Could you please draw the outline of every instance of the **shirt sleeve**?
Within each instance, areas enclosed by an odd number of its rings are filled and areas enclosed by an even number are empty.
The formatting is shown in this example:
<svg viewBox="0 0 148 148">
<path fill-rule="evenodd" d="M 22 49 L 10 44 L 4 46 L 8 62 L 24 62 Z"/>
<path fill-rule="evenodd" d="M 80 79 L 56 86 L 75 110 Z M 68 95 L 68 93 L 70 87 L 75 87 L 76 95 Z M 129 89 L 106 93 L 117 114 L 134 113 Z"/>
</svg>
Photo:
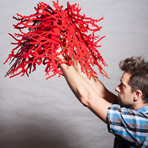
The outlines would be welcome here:
<svg viewBox="0 0 148 148">
<path fill-rule="evenodd" d="M 136 143 L 137 143 L 138 146 L 143 144 L 145 142 L 146 138 L 148 135 L 148 123 L 147 116 L 144 115 L 146 114 L 143 114 L 135 110 L 124 108 L 126 107 L 122 107 L 119 105 L 115 104 L 108 108 L 107 121 L 108 119 L 108 128 L 109 132 L 117 136 L 119 136 L 123 138 L 125 140 L 129 142 Z"/>
</svg>

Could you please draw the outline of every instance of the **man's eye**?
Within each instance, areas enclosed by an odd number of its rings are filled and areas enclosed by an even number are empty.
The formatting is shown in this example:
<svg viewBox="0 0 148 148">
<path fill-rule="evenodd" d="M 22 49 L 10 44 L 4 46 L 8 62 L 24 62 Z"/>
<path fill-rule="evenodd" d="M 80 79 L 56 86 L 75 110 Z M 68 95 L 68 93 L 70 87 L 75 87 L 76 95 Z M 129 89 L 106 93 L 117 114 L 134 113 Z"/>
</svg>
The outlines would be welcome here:
<svg viewBox="0 0 148 148">
<path fill-rule="evenodd" d="M 122 88 L 126 86 L 122 83 L 120 83 L 120 87 Z"/>
</svg>

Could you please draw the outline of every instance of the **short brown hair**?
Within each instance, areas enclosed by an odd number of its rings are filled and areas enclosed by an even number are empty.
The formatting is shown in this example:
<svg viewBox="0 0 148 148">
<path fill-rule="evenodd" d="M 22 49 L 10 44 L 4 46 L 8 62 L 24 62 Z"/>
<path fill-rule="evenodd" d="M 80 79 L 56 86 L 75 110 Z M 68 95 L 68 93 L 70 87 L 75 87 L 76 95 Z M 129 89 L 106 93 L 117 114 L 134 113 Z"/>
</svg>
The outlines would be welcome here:
<svg viewBox="0 0 148 148">
<path fill-rule="evenodd" d="M 145 61 L 144 58 L 140 57 L 131 57 L 129 58 L 128 58 L 120 62 L 119 65 L 122 71 L 123 70 L 125 72 L 129 72 L 131 73 L 131 77 L 130 78 L 129 83 L 133 91 L 138 90 L 136 89 L 140 89 L 142 91 L 143 95 L 143 99 L 145 103 L 148 102 L 148 62 Z"/>
</svg>

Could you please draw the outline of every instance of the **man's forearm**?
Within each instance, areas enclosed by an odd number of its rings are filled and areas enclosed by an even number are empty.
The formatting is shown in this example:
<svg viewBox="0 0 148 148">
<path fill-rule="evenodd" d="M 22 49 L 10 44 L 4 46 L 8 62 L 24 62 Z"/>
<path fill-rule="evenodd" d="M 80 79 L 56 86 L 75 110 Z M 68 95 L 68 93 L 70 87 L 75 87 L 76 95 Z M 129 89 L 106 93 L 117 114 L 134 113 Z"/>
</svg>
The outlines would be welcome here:
<svg viewBox="0 0 148 148">
<path fill-rule="evenodd" d="M 112 106 L 111 105 L 111 104 L 98 95 L 96 93 L 92 86 L 77 72 L 73 66 L 69 66 L 65 64 L 61 64 L 60 67 L 64 74 L 65 78 L 71 89 L 75 95 L 80 101 L 83 104 L 89 108 L 100 118 L 105 122 L 107 123 L 106 119 L 108 107 Z"/>
<path fill-rule="evenodd" d="M 74 63 L 73 65 L 76 71 L 90 84 L 96 92 L 97 94 L 98 95 L 106 100 L 111 103 L 114 103 L 116 98 L 118 97 L 112 93 L 106 89 L 106 88 L 101 81 L 96 78 L 92 76 L 91 77 L 90 79 L 89 76 L 86 75 L 86 73 L 84 73 L 81 71 L 81 67 L 80 63 L 75 64 L 77 63 L 75 61 L 73 58 Z"/>
<path fill-rule="evenodd" d="M 80 99 L 83 98 L 88 98 L 86 97 L 88 92 L 84 90 L 89 90 L 91 89 L 86 87 L 91 87 L 87 84 L 86 86 L 87 81 L 86 83 L 84 80 L 76 71 L 73 66 L 70 66 L 66 64 L 60 64 L 60 68 L 63 72 L 65 78 L 69 86 L 75 95 L 83 104 L 87 106 L 86 101 Z"/>
</svg>

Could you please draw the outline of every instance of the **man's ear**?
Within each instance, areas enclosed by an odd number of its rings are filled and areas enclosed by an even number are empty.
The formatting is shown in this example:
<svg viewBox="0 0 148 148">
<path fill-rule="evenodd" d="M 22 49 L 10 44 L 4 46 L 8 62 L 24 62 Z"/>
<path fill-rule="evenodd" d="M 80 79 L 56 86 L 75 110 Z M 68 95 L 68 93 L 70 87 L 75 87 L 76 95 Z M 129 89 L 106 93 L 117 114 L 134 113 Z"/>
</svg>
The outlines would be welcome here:
<svg viewBox="0 0 148 148">
<path fill-rule="evenodd" d="M 141 90 L 139 90 L 139 89 L 135 91 L 134 101 L 136 101 L 141 98 L 142 98 L 143 94 Z"/>
</svg>

